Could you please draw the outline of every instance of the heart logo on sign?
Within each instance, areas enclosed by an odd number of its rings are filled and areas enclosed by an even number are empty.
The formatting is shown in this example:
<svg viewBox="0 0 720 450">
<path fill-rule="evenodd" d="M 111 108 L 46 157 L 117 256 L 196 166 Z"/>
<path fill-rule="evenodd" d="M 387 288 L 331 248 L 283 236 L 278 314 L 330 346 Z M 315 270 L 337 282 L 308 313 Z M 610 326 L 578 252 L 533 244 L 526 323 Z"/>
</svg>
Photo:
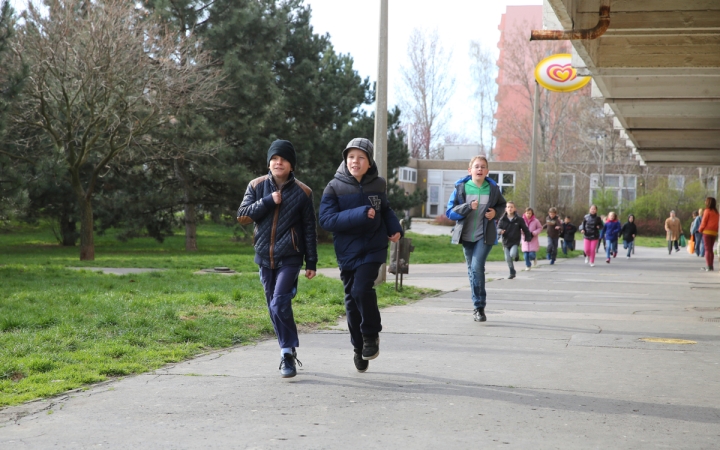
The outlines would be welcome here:
<svg viewBox="0 0 720 450">
<path fill-rule="evenodd" d="M 553 80 L 562 83 L 573 80 L 577 77 L 576 72 L 571 66 L 571 64 L 563 65 L 553 64 L 547 67 L 546 74 Z"/>
</svg>

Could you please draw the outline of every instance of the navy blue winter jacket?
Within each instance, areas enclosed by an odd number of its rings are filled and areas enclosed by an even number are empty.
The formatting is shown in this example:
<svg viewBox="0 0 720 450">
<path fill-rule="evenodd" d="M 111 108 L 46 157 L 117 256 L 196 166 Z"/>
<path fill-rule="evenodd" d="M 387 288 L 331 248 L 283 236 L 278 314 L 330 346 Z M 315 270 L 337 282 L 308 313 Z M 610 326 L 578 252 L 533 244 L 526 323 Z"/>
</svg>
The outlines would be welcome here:
<svg viewBox="0 0 720 450">
<path fill-rule="evenodd" d="M 271 173 L 250 181 L 236 216 L 240 223 L 246 225 L 254 222 L 255 261 L 258 265 L 273 269 L 286 265 L 302 265 L 304 257 L 307 270 L 315 270 L 318 262 L 316 220 L 311 189 L 296 179 L 292 173 L 287 181 L 281 186 L 277 187 Z M 282 202 L 276 205 L 272 198 L 272 193 L 279 190 L 281 194 Z"/>
<path fill-rule="evenodd" d="M 611 241 L 617 241 L 622 227 L 619 221 L 615 220 L 608 220 L 605 224 L 604 231 L 605 239 Z"/>
<path fill-rule="evenodd" d="M 376 165 L 371 166 L 360 182 L 351 175 L 344 160 L 337 170 L 333 179 L 329 182 L 322 195 L 319 216 L 320 226 L 325 230 L 333 233 L 333 241 L 337 259 L 340 270 L 354 270 L 362 264 L 371 263 L 385 263 L 387 259 L 388 238 L 399 232 L 403 234 L 402 228 L 394 212 L 389 205 L 386 192 L 386 180 L 378 176 Z M 368 218 L 368 212 L 371 207 L 377 210 L 373 219 Z"/>
</svg>

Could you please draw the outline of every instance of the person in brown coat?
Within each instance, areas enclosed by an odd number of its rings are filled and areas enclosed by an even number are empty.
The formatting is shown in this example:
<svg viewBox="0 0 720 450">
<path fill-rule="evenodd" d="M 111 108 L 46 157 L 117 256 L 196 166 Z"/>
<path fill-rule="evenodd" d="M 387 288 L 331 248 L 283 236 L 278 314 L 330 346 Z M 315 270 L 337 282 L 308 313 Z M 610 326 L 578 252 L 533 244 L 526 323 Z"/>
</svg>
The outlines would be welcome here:
<svg viewBox="0 0 720 450">
<path fill-rule="evenodd" d="M 670 255 L 674 244 L 675 252 L 679 251 L 679 240 L 682 233 L 682 229 L 680 221 L 676 216 L 675 210 L 670 212 L 670 217 L 666 219 L 665 223 L 666 237 L 668 244 L 668 251 Z"/>
</svg>

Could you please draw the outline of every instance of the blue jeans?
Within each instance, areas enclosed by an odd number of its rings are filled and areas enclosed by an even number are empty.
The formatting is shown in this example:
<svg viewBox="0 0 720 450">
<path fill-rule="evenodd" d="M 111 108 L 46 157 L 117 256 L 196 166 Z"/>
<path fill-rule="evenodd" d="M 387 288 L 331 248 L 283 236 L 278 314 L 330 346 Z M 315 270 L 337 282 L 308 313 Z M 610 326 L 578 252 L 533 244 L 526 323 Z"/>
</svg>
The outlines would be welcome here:
<svg viewBox="0 0 720 450">
<path fill-rule="evenodd" d="M 705 253 L 704 242 L 702 233 L 696 232 L 695 234 L 694 232 L 695 248 L 695 254 L 700 257 L 704 257 Z"/>
<path fill-rule="evenodd" d="M 534 252 L 523 252 L 526 267 L 531 267 L 532 263 L 532 261 L 536 259 L 536 252 L 532 251 Z"/>
<path fill-rule="evenodd" d="M 553 238 L 548 236 L 547 241 L 547 255 L 546 255 L 548 260 L 555 261 L 557 257 L 558 243 L 558 237 Z"/>
<path fill-rule="evenodd" d="M 511 275 L 516 273 L 514 266 L 514 259 L 518 253 L 518 245 L 514 245 L 509 248 L 505 247 L 504 248 L 505 259 L 508 265 Z"/>
<path fill-rule="evenodd" d="M 486 304 L 485 275 L 485 264 L 487 257 L 493 246 L 486 244 L 482 239 L 476 242 L 462 242 L 465 257 L 468 269 L 468 275 L 470 283 L 473 303 L 475 308 L 484 308 Z"/>
<path fill-rule="evenodd" d="M 634 241 L 623 241 L 623 247 L 628 250 L 627 253 L 627 257 L 630 257 L 632 252 L 634 248 Z"/>
<path fill-rule="evenodd" d="M 618 246 L 618 242 L 619 241 L 615 240 L 606 239 L 606 255 L 607 259 L 609 259 L 614 255 L 612 254 L 617 253 Z"/>
<path fill-rule="evenodd" d="M 568 254 L 568 250 L 573 251 L 575 250 L 575 240 L 569 241 L 563 239 L 561 242 L 562 250 L 563 254 L 566 255 Z"/>
</svg>

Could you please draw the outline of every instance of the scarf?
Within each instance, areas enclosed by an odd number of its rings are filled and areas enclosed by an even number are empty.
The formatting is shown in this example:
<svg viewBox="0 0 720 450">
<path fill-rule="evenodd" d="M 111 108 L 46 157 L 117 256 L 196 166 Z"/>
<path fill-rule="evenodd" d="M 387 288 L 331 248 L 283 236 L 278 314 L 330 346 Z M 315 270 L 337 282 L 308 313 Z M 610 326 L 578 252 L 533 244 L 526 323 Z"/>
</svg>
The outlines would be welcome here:
<svg viewBox="0 0 720 450">
<path fill-rule="evenodd" d="M 527 226 L 529 227 L 530 224 L 535 217 L 533 214 L 529 220 L 525 214 L 523 214 L 523 218 Z"/>
</svg>

